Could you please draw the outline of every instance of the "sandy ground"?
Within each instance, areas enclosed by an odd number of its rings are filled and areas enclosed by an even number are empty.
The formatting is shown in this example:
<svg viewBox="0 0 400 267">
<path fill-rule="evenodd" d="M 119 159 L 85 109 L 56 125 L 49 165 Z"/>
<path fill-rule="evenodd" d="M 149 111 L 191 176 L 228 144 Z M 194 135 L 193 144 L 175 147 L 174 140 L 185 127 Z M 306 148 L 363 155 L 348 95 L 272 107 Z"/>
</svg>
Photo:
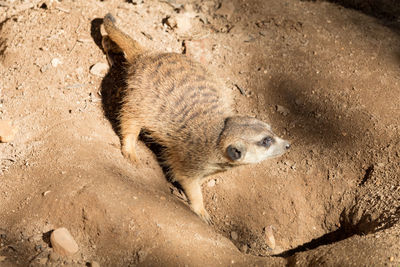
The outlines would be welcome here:
<svg viewBox="0 0 400 267">
<path fill-rule="evenodd" d="M 102 266 L 214 266 L 350 265 L 400 266 L 400 28 L 396 20 L 385 20 L 331 3 L 293 0 L 175 1 L 140 0 L 136 1 L 9 1 L 0 1 L 0 120 L 11 120 L 18 131 L 12 142 L 0 144 L 0 266 L 60 266 L 88 266 L 95 261 Z M 140 164 L 133 165 L 121 156 L 119 139 L 112 127 L 113 113 L 108 101 L 119 84 L 118 73 L 91 74 L 90 69 L 95 63 L 108 63 L 100 46 L 101 18 L 108 12 L 115 14 L 119 26 L 150 50 L 184 53 L 206 65 L 222 79 L 235 97 L 235 108 L 239 113 L 251 115 L 271 123 L 276 132 L 292 142 L 292 150 L 284 156 L 252 166 L 244 166 L 213 176 L 203 187 L 206 207 L 215 223 L 210 226 L 205 224 L 190 210 L 184 198 L 166 179 L 152 151 L 141 141 L 139 148 Z M 79 245 L 79 252 L 70 257 L 61 257 L 50 248 L 49 233 L 59 227 L 67 227 Z M 265 235 L 265 229 L 273 229 L 276 246 L 273 250 Z"/>
</svg>

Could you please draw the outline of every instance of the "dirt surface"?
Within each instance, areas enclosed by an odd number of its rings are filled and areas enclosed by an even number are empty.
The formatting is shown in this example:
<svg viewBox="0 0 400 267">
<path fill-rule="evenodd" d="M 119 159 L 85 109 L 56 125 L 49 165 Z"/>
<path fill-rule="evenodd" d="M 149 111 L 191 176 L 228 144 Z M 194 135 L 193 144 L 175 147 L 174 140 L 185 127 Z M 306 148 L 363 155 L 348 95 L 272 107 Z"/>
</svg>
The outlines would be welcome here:
<svg viewBox="0 0 400 267">
<path fill-rule="evenodd" d="M 388 22 L 333 3 L 289 0 L 229 1 L 173 1 L 10 1 L 0 1 L 0 120 L 11 120 L 18 131 L 12 142 L 0 144 L 0 266 L 49 265 L 89 266 L 94 260 L 102 266 L 200 266 L 349 265 L 400 266 L 400 34 L 397 20 Z M 108 63 L 100 46 L 101 18 L 108 12 L 114 13 L 120 27 L 150 50 L 185 53 L 206 65 L 222 79 L 235 97 L 235 108 L 239 113 L 251 115 L 271 123 L 276 132 L 293 142 L 291 151 L 282 157 L 251 166 L 244 166 L 213 176 L 204 186 L 205 204 L 215 224 L 207 226 L 189 208 L 183 196 L 166 180 L 153 152 L 141 141 L 139 148 L 140 164 L 133 165 L 121 156 L 119 139 L 112 127 L 113 109 L 109 102 L 121 81 L 117 73 L 96 73 L 90 68 L 97 63 Z M 70 257 L 62 257 L 53 252 L 49 242 L 50 231 L 65 226 L 78 243 L 79 252 Z M 276 243 L 275 249 L 264 232 L 272 229 Z"/>
</svg>

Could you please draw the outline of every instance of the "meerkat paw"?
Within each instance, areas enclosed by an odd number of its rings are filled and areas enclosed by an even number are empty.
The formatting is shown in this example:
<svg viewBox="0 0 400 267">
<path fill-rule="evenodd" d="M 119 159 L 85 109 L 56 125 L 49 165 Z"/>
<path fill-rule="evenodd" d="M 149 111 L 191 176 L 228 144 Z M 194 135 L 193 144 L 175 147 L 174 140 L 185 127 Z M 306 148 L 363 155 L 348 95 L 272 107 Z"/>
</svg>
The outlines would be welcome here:
<svg viewBox="0 0 400 267">
<path fill-rule="evenodd" d="M 131 162 L 135 163 L 139 162 L 136 153 L 136 149 L 137 135 L 131 134 L 127 134 L 123 136 L 121 144 L 121 151 L 124 157 L 131 161 Z"/>
<path fill-rule="evenodd" d="M 205 222 L 210 225 L 212 224 L 212 221 L 211 217 L 207 211 L 203 208 L 203 209 L 199 211 L 195 211 L 196 214 Z"/>
<path fill-rule="evenodd" d="M 126 148 L 127 147 L 122 147 L 121 151 L 123 156 L 127 159 L 131 161 L 133 163 L 137 163 L 138 161 L 138 157 L 137 159 L 136 152 L 134 150 Z"/>
<path fill-rule="evenodd" d="M 211 217 L 205 209 L 203 202 L 203 198 L 201 190 L 200 180 L 199 179 L 181 178 L 180 183 L 188 199 L 191 209 L 204 221 L 208 224 L 212 223 Z"/>
</svg>

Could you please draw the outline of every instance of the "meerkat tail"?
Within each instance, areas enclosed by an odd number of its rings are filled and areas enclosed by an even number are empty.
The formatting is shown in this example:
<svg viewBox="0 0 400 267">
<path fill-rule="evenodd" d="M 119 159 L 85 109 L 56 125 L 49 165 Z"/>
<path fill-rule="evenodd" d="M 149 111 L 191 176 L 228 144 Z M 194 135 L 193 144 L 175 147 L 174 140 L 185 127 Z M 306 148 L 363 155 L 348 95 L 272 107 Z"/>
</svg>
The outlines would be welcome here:
<svg viewBox="0 0 400 267">
<path fill-rule="evenodd" d="M 107 13 L 103 20 L 104 27 L 112 41 L 116 43 L 121 49 L 125 54 L 127 62 L 133 62 L 137 56 L 141 54 L 143 50 L 139 44 L 129 36 L 118 28 L 116 27 L 115 23 L 115 19 L 111 13 Z"/>
</svg>

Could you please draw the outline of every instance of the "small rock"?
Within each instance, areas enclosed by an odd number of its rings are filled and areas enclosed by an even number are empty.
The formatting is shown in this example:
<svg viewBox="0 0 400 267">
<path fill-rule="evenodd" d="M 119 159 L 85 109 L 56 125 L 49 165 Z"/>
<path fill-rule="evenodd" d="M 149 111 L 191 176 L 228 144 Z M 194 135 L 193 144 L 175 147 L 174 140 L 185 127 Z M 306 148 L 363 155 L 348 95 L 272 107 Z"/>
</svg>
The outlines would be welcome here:
<svg viewBox="0 0 400 267">
<path fill-rule="evenodd" d="M 33 242 L 38 242 L 42 240 L 43 239 L 43 235 L 41 234 L 35 234 L 37 235 L 33 235 L 31 238 Z"/>
<path fill-rule="evenodd" d="M 245 243 L 244 245 L 242 245 L 240 249 L 242 253 L 246 253 L 248 251 L 248 247 Z"/>
<path fill-rule="evenodd" d="M 193 40 L 189 41 L 190 40 L 185 40 L 183 44 L 185 49 L 185 54 L 191 58 L 204 64 L 207 64 L 212 61 L 212 57 L 210 40 L 208 38 L 204 38 L 204 39 Z"/>
<path fill-rule="evenodd" d="M 227 0 L 223 0 L 220 7 L 215 13 L 218 15 L 224 16 L 228 19 L 231 17 L 235 10 L 235 5 L 234 7 L 233 1 Z"/>
<path fill-rule="evenodd" d="M 135 5 L 143 4 L 145 2 L 142 0 L 129 0 L 131 1 L 127 1 L 127 2 L 132 4 Z"/>
<path fill-rule="evenodd" d="M 16 133 L 17 133 L 17 128 L 12 126 L 12 125 L 11 121 L 7 120 L 0 120 L 0 143 L 5 143 L 13 141 Z"/>
<path fill-rule="evenodd" d="M 79 68 L 75 69 L 76 74 L 81 75 L 83 74 L 83 68 L 81 67 L 77 67 Z"/>
<path fill-rule="evenodd" d="M 236 84 L 233 85 L 239 90 L 239 91 L 242 95 L 246 95 L 246 93 L 244 89 L 240 86 Z"/>
<path fill-rule="evenodd" d="M 91 261 L 90 263 L 90 267 L 100 267 L 100 264 L 96 261 Z"/>
<path fill-rule="evenodd" d="M 78 250 L 78 246 L 76 242 L 72 236 L 66 228 L 58 228 L 51 233 L 50 240 L 53 248 L 55 252 L 63 256 L 67 256 L 75 254 Z"/>
<path fill-rule="evenodd" d="M 45 64 L 47 65 L 43 65 L 40 69 L 41 72 L 43 73 L 47 71 L 50 67 L 50 64 Z"/>
<path fill-rule="evenodd" d="M 177 27 L 177 23 L 175 17 L 167 16 L 169 17 L 164 18 L 163 20 L 163 24 L 167 25 L 170 29 L 173 29 Z"/>
<path fill-rule="evenodd" d="M 53 67 L 57 67 L 58 65 L 62 64 L 62 61 L 58 58 L 54 58 L 51 60 L 51 64 Z"/>
<path fill-rule="evenodd" d="M 59 256 L 56 252 L 52 251 L 51 251 L 48 257 L 49 261 L 54 262 L 58 261 L 60 258 L 60 254 Z"/>
<path fill-rule="evenodd" d="M 95 64 L 90 68 L 90 73 L 97 76 L 102 77 L 107 73 L 109 67 L 108 64 L 100 62 Z"/>
<path fill-rule="evenodd" d="M 303 105 L 303 101 L 300 99 L 295 99 L 295 101 L 296 105 L 301 106 Z"/>
<path fill-rule="evenodd" d="M 283 115 L 283 116 L 287 116 L 290 112 L 287 108 L 280 105 L 276 105 L 276 111 Z"/>
<path fill-rule="evenodd" d="M 247 42 L 252 42 L 256 40 L 255 36 L 254 36 L 250 34 L 244 39 L 244 42 L 249 43 Z"/>
<path fill-rule="evenodd" d="M 145 262 L 143 261 L 145 260 L 147 256 L 147 252 L 143 250 L 140 250 L 137 252 L 138 258 L 139 263 Z"/>
<path fill-rule="evenodd" d="M 81 37 L 82 38 L 78 38 L 77 41 L 81 43 L 88 43 L 92 42 L 92 39 Z"/>
<path fill-rule="evenodd" d="M 38 263 L 41 265 L 45 265 L 47 263 L 48 259 L 49 258 L 40 258 L 39 260 L 38 258 Z"/>
<path fill-rule="evenodd" d="M 268 32 L 266 31 L 260 31 L 259 34 L 264 37 L 267 36 Z"/>
<path fill-rule="evenodd" d="M 0 256 L 0 262 L 5 261 L 6 260 L 6 256 Z"/>
<path fill-rule="evenodd" d="M 211 179 L 213 180 L 210 180 L 207 184 L 208 187 L 214 187 L 216 183 L 215 179 Z"/>
<path fill-rule="evenodd" d="M 237 240 L 238 238 L 238 234 L 234 231 L 232 231 L 230 235 L 232 236 L 230 237 L 234 240 Z"/>
<path fill-rule="evenodd" d="M 175 20 L 176 22 L 176 26 L 179 32 L 180 33 L 184 33 L 188 31 L 192 28 L 192 25 L 190 16 L 185 16 L 187 15 L 184 14 L 176 16 Z"/>
<path fill-rule="evenodd" d="M 265 227 L 264 230 L 266 245 L 267 243 L 268 247 L 272 249 L 272 250 L 275 249 L 276 245 L 274 236 L 272 226 L 267 226 L 269 227 Z"/>
<path fill-rule="evenodd" d="M 196 14 L 192 12 L 183 12 L 185 13 L 180 13 L 175 15 L 166 17 L 163 21 L 167 25 L 169 29 L 173 30 L 180 36 L 185 36 L 189 34 L 192 29 L 194 25 L 192 24 L 194 23 L 193 18 L 194 18 Z"/>
</svg>

